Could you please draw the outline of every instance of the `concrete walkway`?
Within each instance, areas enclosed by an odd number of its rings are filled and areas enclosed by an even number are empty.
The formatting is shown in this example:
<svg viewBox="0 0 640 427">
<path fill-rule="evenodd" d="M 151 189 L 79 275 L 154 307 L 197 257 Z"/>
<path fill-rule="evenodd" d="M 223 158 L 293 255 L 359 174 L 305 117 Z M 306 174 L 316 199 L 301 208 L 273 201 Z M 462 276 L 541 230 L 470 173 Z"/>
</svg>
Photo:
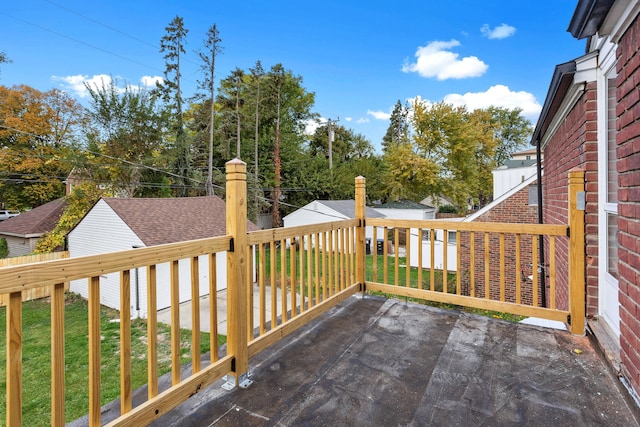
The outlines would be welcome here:
<svg viewBox="0 0 640 427">
<path fill-rule="evenodd" d="M 154 424 L 158 426 L 336 426 L 469 426 L 480 425 L 503 426 L 523 425 L 532 426 L 637 426 L 635 411 L 621 390 L 619 380 L 614 377 L 589 339 L 560 331 L 408 303 L 372 297 L 361 299 L 352 297 L 296 332 L 250 360 L 251 377 L 254 382 L 248 389 L 223 390 L 218 382 L 195 395 Z"/>
<path fill-rule="evenodd" d="M 223 335 L 227 335 L 227 292 L 226 289 L 217 292 L 217 306 L 218 334 Z M 200 298 L 200 328 L 202 332 L 210 332 L 209 311 L 210 313 L 210 301 L 209 294 Z M 180 305 L 180 327 L 186 329 L 192 329 L 192 303 L 189 301 Z M 253 296 L 254 328 L 259 327 L 260 304 L 258 285 L 254 285 Z M 265 296 L 265 304 L 266 322 L 270 322 L 271 318 L 271 288 L 267 285 Z M 168 308 L 158 311 L 158 321 L 169 325 L 171 324 L 171 315 L 170 308 Z M 278 287 L 276 291 L 277 305 L 277 316 L 281 316 L 282 312 L 281 299 L 281 291 Z M 290 309 L 290 295 L 288 292 L 287 297 L 287 305 L 289 311 Z M 298 294 L 296 300 L 299 306 L 301 298 Z"/>
</svg>

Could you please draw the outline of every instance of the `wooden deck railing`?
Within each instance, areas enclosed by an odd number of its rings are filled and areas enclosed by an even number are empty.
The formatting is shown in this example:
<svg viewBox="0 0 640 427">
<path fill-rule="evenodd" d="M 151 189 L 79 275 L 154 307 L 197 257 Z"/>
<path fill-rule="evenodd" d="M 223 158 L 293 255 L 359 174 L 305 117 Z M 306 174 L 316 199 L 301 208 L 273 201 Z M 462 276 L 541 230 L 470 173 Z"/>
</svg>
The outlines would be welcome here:
<svg viewBox="0 0 640 427">
<path fill-rule="evenodd" d="M 23 344 L 22 292 L 45 287 L 51 288 L 51 425 L 64 426 L 65 366 L 65 304 L 64 283 L 82 278 L 88 282 L 89 425 L 101 425 L 100 340 L 100 275 L 120 273 L 120 416 L 107 425 L 143 425 L 155 420 L 209 384 L 225 375 L 231 385 L 241 385 L 248 372 L 249 358 L 355 293 L 373 291 L 565 321 L 571 318 L 571 332 L 582 334 L 584 330 L 584 276 L 583 225 L 580 212 L 572 209 L 569 238 L 567 226 L 486 224 L 430 221 L 391 221 L 365 217 L 365 179 L 356 178 L 356 219 L 307 226 L 268 230 L 246 233 L 246 165 L 237 159 L 227 164 L 227 234 L 220 237 L 130 250 L 122 252 L 43 262 L 27 266 L 0 268 L 0 294 L 7 294 L 6 425 L 22 425 L 22 348 Z M 149 316 L 147 324 L 148 397 L 144 403 L 133 408 L 131 382 L 131 334 L 129 290 L 132 269 L 147 268 L 148 313 L 156 313 L 156 265 L 170 262 L 171 314 L 171 387 L 163 392 L 158 387 L 157 325 L 155 316 Z M 183 379 L 180 374 L 179 259 L 190 259 L 192 295 L 199 295 L 198 256 L 208 256 L 209 269 L 214 269 L 216 256 L 222 252 L 227 253 L 227 356 L 218 358 L 216 337 L 217 323 L 215 270 L 209 273 L 210 300 L 211 363 L 201 367 L 199 297 L 192 298 L 191 375 Z M 556 249 L 559 239 L 570 248 L 570 273 L 566 278 L 568 296 L 566 306 L 558 306 L 555 297 L 558 287 Z M 536 245 L 541 234 L 549 254 L 548 279 L 550 307 L 541 307 L 536 289 L 540 279 Z M 581 181 L 576 172 L 571 178 L 571 203 L 575 204 Z M 371 230 L 371 254 L 366 253 L 366 229 Z M 438 268 L 435 247 L 441 247 L 443 264 Z M 447 263 L 455 248 L 455 272 Z M 444 240 L 436 246 L 439 231 Z M 531 284 L 526 271 L 527 264 L 531 272 Z M 257 282 L 253 283 L 253 271 L 257 271 Z M 456 239 L 455 245 L 448 241 L 450 236 Z"/>
<path fill-rule="evenodd" d="M 412 220 L 366 219 L 366 226 L 372 227 L 372 240 L 379 244 L 382 253 L 378 254 L 378 246 L 372 253 L 372 267 L 364 281 L 365 291 L 375 291 L 437 302 L 559 321 L 568 323 L 573 334 L 583 334 L 585 326 L 584 255 L 584 212 L 577 207 L 577 195 L 584 190 L 584 172 L 576 170 L 569 173 L 569 211 L 570 225 L 522 224 Z M 558 243 L 568 249 L 568 261 L 560 258 L 557 249 Z M 542 244 L 546 249 L 544 259 L 540 259 L 538 247 Z M 436 242 L 440 238 L 438 247 L 441 253 L 436 253 Z M 436 261 L 436 254 L 441 261 L 440 266 Z"/>
</svg>

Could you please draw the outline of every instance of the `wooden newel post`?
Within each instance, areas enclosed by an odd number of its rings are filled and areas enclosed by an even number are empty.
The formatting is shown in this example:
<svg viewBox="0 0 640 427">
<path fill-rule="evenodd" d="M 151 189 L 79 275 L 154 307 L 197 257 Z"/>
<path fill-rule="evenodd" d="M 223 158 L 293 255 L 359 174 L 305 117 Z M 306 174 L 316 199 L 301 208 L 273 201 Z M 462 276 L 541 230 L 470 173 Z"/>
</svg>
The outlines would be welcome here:
<svg viewBox="0 0 640 427">
<path fill-rule="evenodd" d="M 228 324 L 227 337 L 228 354 L 235 358 L 233 372 L 227 376 L 227 386 L 246 385 L 248 366 L 248 325 L 247 321 L 248 313 L 247 266 L 246 248 L 247 216 L 246 164 L 237 158 L 226 163 L 226 231 L 232 238 L 232 245 L 231 250 L 227 252 L 227 320 Z"/>
<path fill-rule="evenodd" d="M 585 331 L 585 221 L 585 199 L 584 170 L 577 168 L 569 171 L 569 195 L 568 193 L 569 204 L 568 208 L 569 214 L 570 240 L 569 238 L 569 294 L 570 330 L 572 334 L 584 335 Z"/>
<path fill-rule="evenodd" d="M 359 221 L 356 231 L 356 262 L 355 266 L 356 270 L 356 282 L 360 284 L 360 289 L 363 293 L 366 291 L 365 286 L 365 223 L 366 201 L 366 179 L 361 176 L 355 177 L 355 211 L 356 217 Z"/>
</svg>

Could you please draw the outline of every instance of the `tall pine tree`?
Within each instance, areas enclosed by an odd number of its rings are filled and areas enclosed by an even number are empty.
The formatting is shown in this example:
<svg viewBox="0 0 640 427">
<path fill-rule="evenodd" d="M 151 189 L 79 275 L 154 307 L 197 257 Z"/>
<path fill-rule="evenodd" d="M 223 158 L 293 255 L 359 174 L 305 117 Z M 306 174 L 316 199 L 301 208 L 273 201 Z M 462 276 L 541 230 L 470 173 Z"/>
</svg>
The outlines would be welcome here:
<svg viewBox="0 0 640 427">
<path fill-rule="evenodd" d="M 190 168 L 189 143 L 187 136 L 184 130 L 183 107 L 183 97 L 181 85 L 182 74 L 181 69 L 181 57 L 186 53 L 185 49 L 187 30 L 184 26 L 183 17 L 176 16 L 165 29 L 167 33 L 162 37 L 160 53 L 164 53 L 165 64 L 164 81 L 158 84 L 158 88 L 163 97 L 164 101 L 170 103 L 174 119 L 173 126 L 175 133 L 175 156 L 174 171 L 180 182 L 181 188 L 178 194 L 186 197 L 189 183 Z"/>
</svg>

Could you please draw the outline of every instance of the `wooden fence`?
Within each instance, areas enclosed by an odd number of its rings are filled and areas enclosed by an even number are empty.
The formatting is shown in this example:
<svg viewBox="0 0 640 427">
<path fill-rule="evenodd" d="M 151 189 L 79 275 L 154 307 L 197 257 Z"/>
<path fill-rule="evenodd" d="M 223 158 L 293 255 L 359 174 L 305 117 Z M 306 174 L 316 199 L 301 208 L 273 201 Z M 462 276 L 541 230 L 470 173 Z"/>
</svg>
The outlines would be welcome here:
<svg viewBox="0 0 640 427">
<path fill-rule="evenodd" d="M 52 260 L 69 258 L 69 251 L 61 251 L 44 254 L 37 254 L 10 258 L 0 259 L 0 268 L 17 265 L 38 263 L 39 262 Z M 22 293 L 22 301 L 27 301 L 49 297 L 50 295 L 50 287 L 43 287 L 41 288 L 33 288 L 26 290 Z M 6 306 L 8 301 L 8 294 L 0 294 L 0 307 Z M 68 281 L 65 285 L 65 290 L 69 290 L 69 284 Z"/>
</svg>

